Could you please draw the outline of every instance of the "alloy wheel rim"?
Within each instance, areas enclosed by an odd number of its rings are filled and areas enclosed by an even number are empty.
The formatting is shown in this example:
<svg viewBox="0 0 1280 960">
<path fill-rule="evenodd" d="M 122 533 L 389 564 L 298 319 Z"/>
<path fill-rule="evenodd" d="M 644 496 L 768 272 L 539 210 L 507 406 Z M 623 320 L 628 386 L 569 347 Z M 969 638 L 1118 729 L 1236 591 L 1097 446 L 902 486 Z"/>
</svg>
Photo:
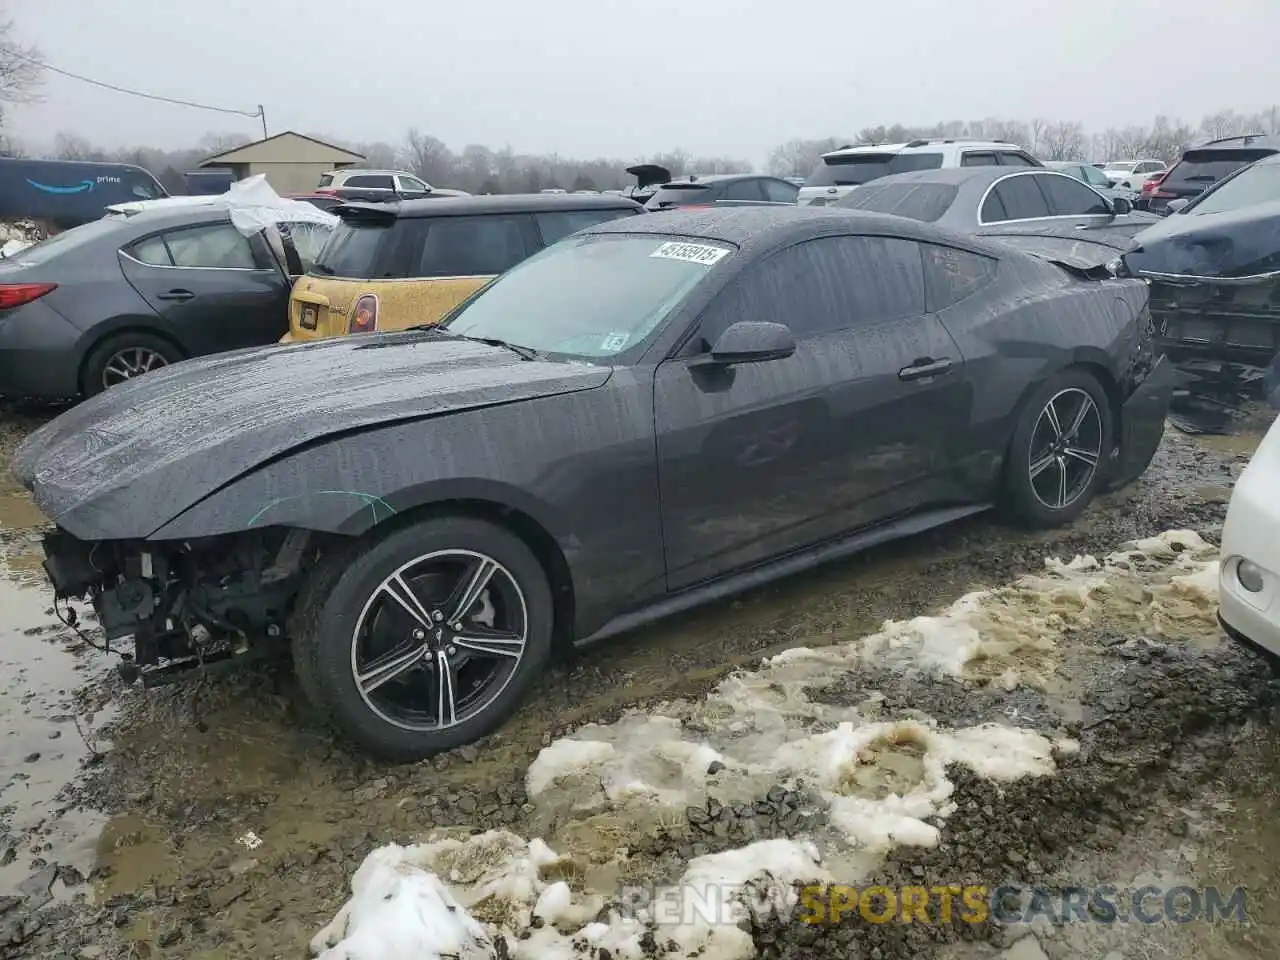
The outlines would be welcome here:
<svg viewBox="0 0 1280 960">
<path fill-rule="evenodd" d="M 441 732 L 466 722 L 486 711 L 510 684 L 522 662 L 528 638 L 528 609 L 522 589 L 508 570 L 492 557 L 473 551 L 454 549 L 430 553 L 411 560 L 383 579 L 366 600 L 351 635 L 351 671 L 356 688 L 367 707 L 384 722 L 413 732 Z"/>
<path fill-rule="evenodd" d="M 1073 387 L 1059 391 L 1045 404 L 1033 428 L 1027 467 L 1033 493 L 1042 505 L 1052 510 L 1063 510 L 1075 503 L 1089 487 L 1101 461 L 1103 444 L 1101 415 L 1092 396 L 1083 389 Z"/>
<path fill-rule="evenodd" d="M 103 387 L 107 388 L 167 365 L 168 361 L 159 352 L 143 347 L 132 347 L 118 351 L 110 357 L 103 371 Z"/>
</svg>

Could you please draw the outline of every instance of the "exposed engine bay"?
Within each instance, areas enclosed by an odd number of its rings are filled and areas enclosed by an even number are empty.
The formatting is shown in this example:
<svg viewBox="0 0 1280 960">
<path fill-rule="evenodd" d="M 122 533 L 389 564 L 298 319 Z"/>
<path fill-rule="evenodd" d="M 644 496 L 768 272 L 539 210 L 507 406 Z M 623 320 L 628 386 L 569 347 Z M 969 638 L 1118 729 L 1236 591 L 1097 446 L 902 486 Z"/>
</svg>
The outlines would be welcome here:
<svg viewBox="0 0 1280 960">
<path fill-rule="evenodd" d="M 301 574 L 316 557 L 308 531 L 265 528 L 233 536 L 181 542 L 108 541 L 88 544 L 60 530 L 44 536 L 45 570 L 55 590 L 55 606 L 71 627 L 78 620 L 67 600 L 89 599 L 107 644 L 132 636 L 134 649 L 121 672 L 129 679 L 140 676 L 145 687 L 161 685 L 192 669 L 286 654 L 285 623 Z"/>
</svg>

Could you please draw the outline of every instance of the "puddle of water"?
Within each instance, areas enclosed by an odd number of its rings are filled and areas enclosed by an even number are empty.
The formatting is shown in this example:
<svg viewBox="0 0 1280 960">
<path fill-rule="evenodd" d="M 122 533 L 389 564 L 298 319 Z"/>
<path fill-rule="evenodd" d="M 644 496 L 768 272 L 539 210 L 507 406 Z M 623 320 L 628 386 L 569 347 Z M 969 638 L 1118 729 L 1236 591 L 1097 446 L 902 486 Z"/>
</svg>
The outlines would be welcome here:
<svg viewBox="0 0 1280 960">
<path fill-rule="evenodd" d="M 0 895 L 13 895 L 32 870 L 32 858 L 73 866 L 86 875 L 94 865 L 96 835 L 106 818 L 81 810 L 62 811 L 57 795 L 76 778 L 91 751 L 74 722 L 77 708 L 71 697 L 105 664 L 96 654 L 76 655 L 66 647 L 64 631 L 49 612 L 51 601 L 48 591 L 14 581 L 18 573 L 6 558 L 0 565 L 0 608 L 5 612 L 0 627 L 0 862 L 11 859 L 4 851 L 14 848 L 13 860 L 0 866 Z M 105 715 L 92 718 L 80 717 L 80 728 L 90 737 Z"/>
</svg>

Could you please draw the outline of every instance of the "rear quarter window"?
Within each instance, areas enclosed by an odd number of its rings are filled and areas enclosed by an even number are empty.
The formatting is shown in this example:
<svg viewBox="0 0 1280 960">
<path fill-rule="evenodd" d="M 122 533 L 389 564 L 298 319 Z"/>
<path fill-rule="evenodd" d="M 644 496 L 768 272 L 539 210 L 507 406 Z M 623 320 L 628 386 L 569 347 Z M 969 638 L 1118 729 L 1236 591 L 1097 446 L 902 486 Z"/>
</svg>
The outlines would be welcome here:
<svg viewBox="0 0 1280 960">
<path fill-rule="evenodd" d="M 393 275 L 389 252 L 392 246 L 391 239 L 395 231 L 391 224 L 403 222 L 357 223 L 342 221 L 334 230 L 315 261 L 314 271 L 320 275 L 367 279 L 388 278 Z"/>
<path fill-rule="evenodd" d="M 689 184 L 670 184 L 659 187 L 647 201 L 646 206 L 653 209 L 697 203 L 706 202 L 711 191 L 708 185 L 688 183 Z"/>
<path fill-rule="evenodd" d="M 995 277 L 998 262 L 992 258 L 970 252 L 929 243 L 921 243 L 926 296 L 929 311 L 941 310 L 968 297 L 984 287 Z"/>
</svg>

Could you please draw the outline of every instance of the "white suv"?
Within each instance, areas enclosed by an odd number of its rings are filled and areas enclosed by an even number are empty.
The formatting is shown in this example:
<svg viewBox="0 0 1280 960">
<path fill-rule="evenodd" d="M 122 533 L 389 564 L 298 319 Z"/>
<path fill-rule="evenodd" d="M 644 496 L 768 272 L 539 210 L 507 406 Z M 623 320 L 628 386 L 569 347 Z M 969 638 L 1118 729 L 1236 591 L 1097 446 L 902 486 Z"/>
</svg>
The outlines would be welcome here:
<svg viewBox="0 0 1280 960">
<path fill-rule="evenodd" d="M 844 147 L 824 155 L 799 191 L 798 205 L 828 205 L 836 202 L 856 187 L 883 176 L 919 170 L 959 167 L 1004 165 L 1020 167 L 1041 167 L 1041 162 L 1019 146 L 1008 142 L 970 139 L 950 138 L 946 139 L 918 139 L 906 143 Z"/>
</svg>

